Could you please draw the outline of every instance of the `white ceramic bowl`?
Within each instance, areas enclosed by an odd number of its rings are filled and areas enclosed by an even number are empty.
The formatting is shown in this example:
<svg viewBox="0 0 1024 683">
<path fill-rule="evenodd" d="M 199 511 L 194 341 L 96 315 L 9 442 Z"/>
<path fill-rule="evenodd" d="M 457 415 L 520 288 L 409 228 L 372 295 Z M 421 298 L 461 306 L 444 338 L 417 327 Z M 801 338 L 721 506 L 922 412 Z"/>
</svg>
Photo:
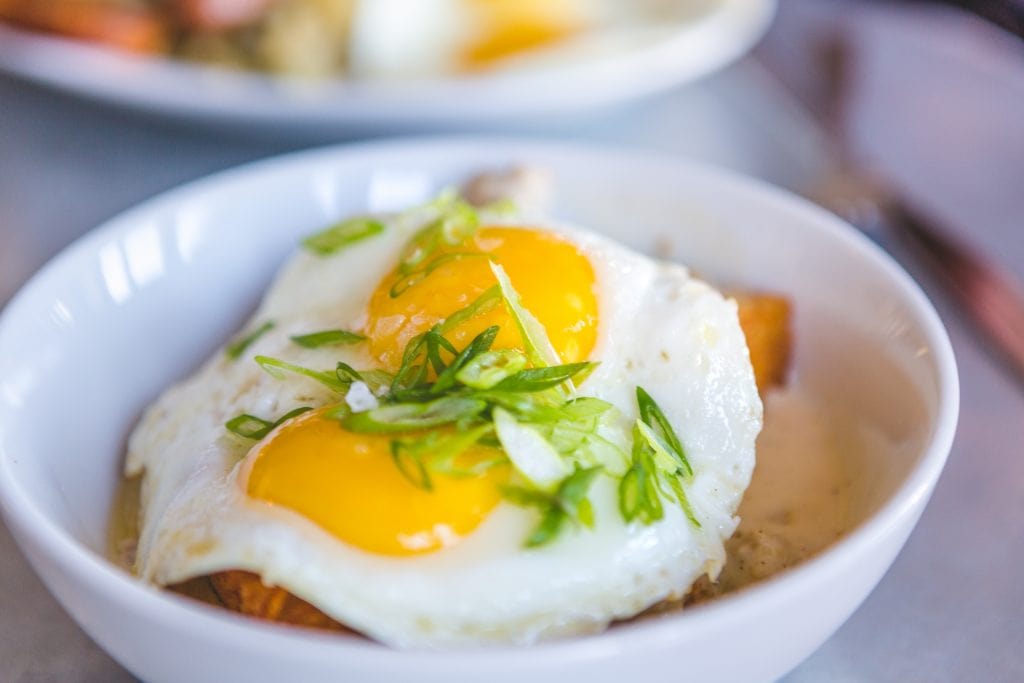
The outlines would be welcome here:
<svg viewBox="0 0 1024 683">
<path fill-rule="evenodd" d="M 828 213 L 761 183 L 676 160 L 559 144 L 487 139 L 443 139 L 331 148 L 260 163 L 191 184 L 132 209 L 78 242 L 41 271 L 11 303 L 0 321 L 0 501 L 7 524 L 44 582 L 86 631 L 127 668 L 147 681 L 449 681 L 466 679 L 496 681 L 624 680 L 769 681 L 791 669 L 824 641 L 860 604 L 893 561 L 925 506 L 951 445 L 958 409 L 958 380 L 948 339 L 931 305 L 910 278 L 876 247 Z M 526 161 L 551 168 L 556 182 L 557 215 L 608 233 L 642 251 L 671 241 L 675 255 L 713 278 L 785 292 L 796 303 L 797 382 L 897 447 L 887 460 L 861 454 L 856 529 L 813 560 L 745 591 L 675 615 L 616 627 L 601 635 L 519 649 L 447 653 L 400 652 L 344 636 L 304 632 L 255 622 L 142 585 L 104 558 L 107 523 L 126 435 L 146 403 L 193 367 L 240 324 L 298 236 L 351 211 L 392 208 L 415 202 L 481 168 Z"/>
<path fill-rule="evenodd" d="M 664 39 L 606 56 L 591 56 L 539 68 L 487 73 L 474 77 L 450 77 L 411 82 L 355 82 L 338 79 L 312 84 L 191 64 L 180 60 L 132 56 L 81 42 L 19 30 L 0 24 L 0 71 L 88 98 L 179 118 L 288 130 L 297 133 L 364 133 L 459 130 L 468 126 L 551 125 L 554 118 L 645 96 L 698 78 L 719 69 L 746 53 L 766 30 L 774 14 L 776 0 L 689 0 L 695 9 L 694 16 L 672 28 Z"/>
</svg>

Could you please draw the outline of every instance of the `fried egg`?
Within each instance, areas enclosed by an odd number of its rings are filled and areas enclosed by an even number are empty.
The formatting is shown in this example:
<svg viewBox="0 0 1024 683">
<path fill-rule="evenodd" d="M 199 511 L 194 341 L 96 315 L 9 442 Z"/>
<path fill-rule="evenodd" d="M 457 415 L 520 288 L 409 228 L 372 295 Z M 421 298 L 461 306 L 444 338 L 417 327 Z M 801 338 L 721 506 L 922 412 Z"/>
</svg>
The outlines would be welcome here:
<svg viewBox="0 0 1024 683">
<path fill-rule="evenodd" d="M 708 10 L 709 0 L 620 2 L 613 0 L 370 0 L 355 4 L 351 23 L 350 70 L 354 76 L 378 79 L 424 77 L 510 67 L 515 68 L 569 61 L 576 57 L 610 54 L 651 44 L 667 37 L 675 24 Z"/>
<path fill-rule="evenodd" d="M 236 359 L 219 350 L 196 374 L 164 393 L 146 413 L 130 439 L 125 473 L 144 476 L 136 570 L 143 580 L 162 586 L 233 568 L 255 572 L 268 585 L 281 586 L 346 625 L 390 646 L 422 649 L 502 643 L 527 644 L 554 637 L 594 632 L 666 600 L 682 597 L 700 575 L 716 576 L 725 559 L 723 544 L 738 524 L 735 513 L 750 479 L 763 413 L 735 304 L 676 264 L 657 262 L 587 230 L 560 222 L 482 213 L 480 227 L 456 246 L 442 246 L 431 270 L 411 276 L 399 265 L 436 210 L 427 206 L 401 215 L 377 217 L 381 232 L 328 257 L 300 249 L 280 272 L 246 329 L 265 329 Z M 544 517 L 538 509 L 516 503 L 506 491 L 532 477 L 542 495 L 553 495 L 540 476 L 523 467 L 506 435 L 477 443 L 459 453 L 460 476 L 435 474 L 430 487 L 416 486 L 398 464 L 393 435 L 345 430 L 331 414 L 340 404 L 348 414 L 371 410 L 384 398 L 359 382 L 344 396 L 303 373 L 269 374 L 252 359 L 272 357 L 302 368 L 333 368 L 338 364 L 393 373 L 401 369 L 409 344 L 440 323 L 454 348 L 463 349 L 490 327 L 498 327 L 491 349 L 523 351 L 527 339 L 510 304 L 461 313 L 499 284 L 499 269 L 518 294 L 519 304 L 545 332 L 550 352 L 563 363 L 598 362 L 571 391 L 615 407 L 609 429 L 622 436 L 622 462 L 604 461 L 585 496 L 590 513 L 543 543 L 527 544 Z M 693 472 L 684 482 L 688 511 L 664 491 L 658 520 L 625 519 L 623 483 L 630 458 L 630 426 L 638 421 L 637 386 L 647 391 L 678 435 Z M 301 406 L 311 409 L 283 422 L 255 442 L 227 433 L 224 423 L 243 413 L 272 420 Z M 307 348 L 292 339 L 318 330 L 350 330 L 365 337 L 355 343 Z M 458 433 L 451 423 L 439 433 Z"/>
</svg>

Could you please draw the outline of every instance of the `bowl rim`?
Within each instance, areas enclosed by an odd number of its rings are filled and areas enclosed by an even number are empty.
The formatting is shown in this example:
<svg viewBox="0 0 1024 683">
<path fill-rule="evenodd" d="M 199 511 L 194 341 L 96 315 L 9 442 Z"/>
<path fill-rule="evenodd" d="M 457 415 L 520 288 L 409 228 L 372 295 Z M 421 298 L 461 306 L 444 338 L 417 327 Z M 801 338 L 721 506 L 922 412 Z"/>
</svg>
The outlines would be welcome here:
<svg viewBox="0 0 1024 683">
<path fill-rule="evenodd" d="M 601 145 L 509 136 L 462 136 L 417 137 L 344 144 L 290 153 L 223 170 L 159 194 L 111 218 L 66 247 L 30 279 L 0 313 L 0 349 L 20 319 L 31 312 L 32 299 L 43 295 L 57 273 L 74 268 L 100 245 L 117 239 L 139 222 L 139 218 L 178 205 L 191 196 L 276 173 L 301 172 L 302 167 L 372 158 L 405 150 L 440 158 L 453 151 L 492 150 L 496 158 L 556 155 L 583 159 L 599 156 L 604 162 L 666 167 L 682 173 L 704 176 L 711 182 L 748 195 L 775 211 L 803 214 L 831 238 L 881 270 L 908 304 L 934 357 L 937 396 L 931 436 L 897 490 L 866 519 L 813 558 L 757 584 L 671 616 L 624 624 L 600 633 L 538 644 L 527 648 L 512 646 L 432 651 L 391 649 L 371 641 L 300 629 L 247 618 L 140 583 L 137 579 L 79 542 L 40 509 L 21 486 L 7 461 L 13 456 L 0 429 L 0 511 L 16 535 L 23 533 L 58 567 L 124 607 L 150 619 L 207 631 L 210 638 L 250 648 L 284 644 L 305 656 L 320 659 L 358 657 L 377 668 L 444 663 L 461 671 L 482 664 L 511 667 L 601 659 L 614 656 L 627 647 L 633 653 L 649 652 L 684 639 L 694 632 L 743 619 L 743 606 L 784 607 L 803 584 L 822 581 L 921 514 L 952 447 L 959 411 L 959 379 L 951 342 L 938 314 L 918 284 L 879 246 L 829 212 L 785 190 L 737 172 L 659 152 L 642 151 L 619 145 Z M 0 426 L 10 410 L 4 403 L 4 385 L 0 380 Z"/>
</svg>

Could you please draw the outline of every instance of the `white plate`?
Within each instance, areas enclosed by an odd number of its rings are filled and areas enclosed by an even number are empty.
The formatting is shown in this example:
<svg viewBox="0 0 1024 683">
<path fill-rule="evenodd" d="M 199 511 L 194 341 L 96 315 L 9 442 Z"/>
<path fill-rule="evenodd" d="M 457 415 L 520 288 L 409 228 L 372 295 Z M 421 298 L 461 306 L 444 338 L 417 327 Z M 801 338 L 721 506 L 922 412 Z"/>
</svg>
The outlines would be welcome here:
<svg viewBox="0 0 1024 683">
<path fill-rule="evenodd" d="M 406 83 L 347 82 L 340 80 L 312 84 L 194 65 L 176 60 L 138 57 L 83 43 L 19 30 L 0 25 L 0 69 L 23 78 L 84 97 L 166 115 L 215 122 L 233 122 L 286 128 L 381 132 L 403 130 L 453 129 L 470 125 L 493 125 L 570 114 L 648 95 L 708 74 L 744 54 L 764 33 L 774 13 L 776 0 L 713 0 L 707 11 L 680 25 L 665 40 L 621 54 L 543 68 Z"/>
</svg>

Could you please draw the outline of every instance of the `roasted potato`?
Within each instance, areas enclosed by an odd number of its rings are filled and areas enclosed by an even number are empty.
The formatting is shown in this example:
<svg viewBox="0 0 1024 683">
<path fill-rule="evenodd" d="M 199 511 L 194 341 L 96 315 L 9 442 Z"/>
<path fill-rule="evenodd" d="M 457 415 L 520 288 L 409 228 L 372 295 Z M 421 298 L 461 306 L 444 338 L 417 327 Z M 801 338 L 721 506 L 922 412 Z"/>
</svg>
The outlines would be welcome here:
<svg viewBox="0 0 1024 683">
<path fill-rule="evenodd" d="M 209 576 L 209 582 L 221 603 L 227 608 L 250 616 L 293 625 L 339 631 L 348 631 L 348 629 L 313 606 L 288 592 L 283 588 L 265 585 L 259 576 L 250 572 L 234 570 L 216 573 Z"/>
<path fill-rule="evenodd" d="M 737 300 L 740 325 L 746 337 L 758 388 L 762 396 L 771 388 L 784 385 L 790 364 L 792 340 L 790 323 L 791 309 L 788 299 L 772 294 L 747 292 L 733 292 L 732 296 Z"/>
</svg>

